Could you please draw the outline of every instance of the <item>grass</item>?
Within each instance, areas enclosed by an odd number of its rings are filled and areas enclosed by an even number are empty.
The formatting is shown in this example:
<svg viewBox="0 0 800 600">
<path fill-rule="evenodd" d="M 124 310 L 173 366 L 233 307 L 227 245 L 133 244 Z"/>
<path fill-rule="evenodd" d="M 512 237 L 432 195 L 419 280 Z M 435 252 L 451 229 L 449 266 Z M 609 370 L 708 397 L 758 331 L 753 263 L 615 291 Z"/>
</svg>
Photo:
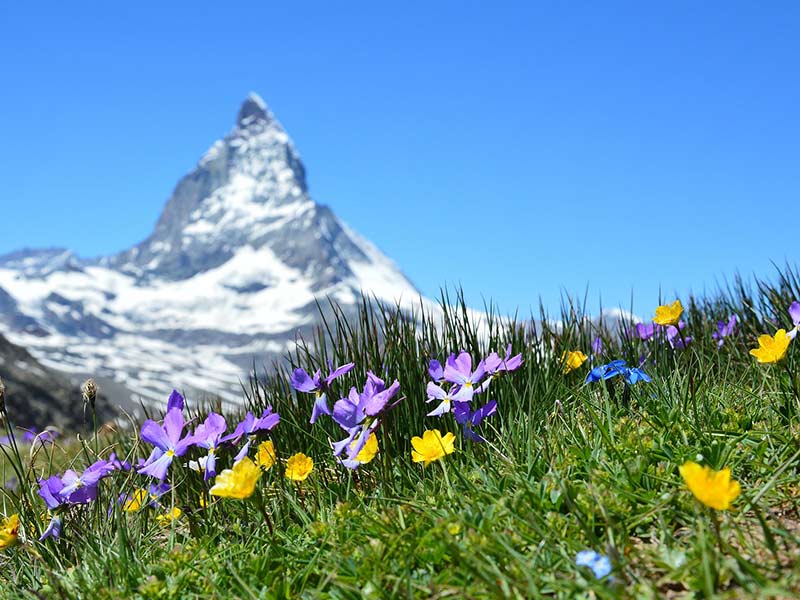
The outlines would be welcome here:
<svg viewBox="0 0 800 600">
<path fill-rule="evenodd" d="M 538 326 L 500 319 L 490 311 L 482 323 L 475 322 L 460 296 L 443 298 L 443 321 L 364 303 L 357 318 L 348 318 L 334 305 L 315 339 L 301 343 L 284 364 L 242 389 L 246 406 L 255 412 L 270 404 L 282 417 L 270 436 L 281 461 L 260 478 L 255 496 L 245 501 L 222 499 L 201 508 L 200 498 L 208 489 L 200 476 L 176 460 L 169 475 L 173 490 L 161 499 L 163 507 L 125 513 L 116 498 L 144 484 L 144 476 L 120 470 L 101 482 L 97 501 L 65 510 L 61 540 L 36 541 L 46 524 L 35 481 L 71 466 L 79 471 L 113 450 L 133 462 L 151 451 L 133 431 L 105 431 L 94 440 L 66 440 L 29 451 L 5 446 L 4 474 L 18 469 L 19 486 L 3 491 L 3 514 L 19 513 L 22 525 L 21 543 L 0 552 L 3 597 L 14 598 L 280 598 L 691 598 L 798 597 L 800 593 L 798 498 L 800 494 L 797 385 L 798 349 L 791 347 L 782 363 L 760 366 L 748 353 L 759 335 L 792 326 L 786 308 L 800 293 L 797 274 L 787 266 L 774 281 L 736 282 L 711 297 L 687 299 L 684 317 L 693 340 L 684 351 L 659 341 L 643 342 L 591 323 L 579 305 L 565 303 L 558 323 L 548 320 Z M 336 364 L 355 361 L 355 369 L 334 383 L 334 391 L 343 396 L 351 386 L 361 387 L 368 369 L 399 379 L 403 399 L 385 418 L 378 432 L 380 451 L 375 460 L 352 473 L 335 463 L 329 443 L 343 437 L 337 425 L 324 416 L 314 427 L 308 423 L 313 397 L 292 392 L 288 377 L 293 367 L 326 368 L 329 359 Z M 470 443 L 449 414 L 440 419 L 424 416 L 434 405 L 425 403 L 428 361 L 464 349 L 478 360 L 493 349 L 502 353 L 509 342 L 525 359 L 521 368 L 494 381 L 486 398 L 497 400 L 498 413 L 485 422 L 486 445 Z M 627 386 L 619 379 L 584 385 L 589 363 L 565 376 L 560 358 L 563 351 L 580 349 L 587 353 L 598 334 L 606 345 L 599 363 L 622 357 L 635 366 L 642 355 L 653 382 Z M 719 469 L 729 466 L 743 491 L 731 510 L 715 512 L 698 502 L 687 489 L 677 470 L 688 459 Z M 456 452 L 424 467 L 411 461 L 411 437 L 433 428 L 456 433 Z M 575 553 L 591 548 L 612 558 L 613 577 L 597 580 L 588 569 L 575 567 Z M 282 475 L 286 458 L 297 451 L 311 455 L 316 467 L 306 482 L 292 482 Z M 741 324 L 720 349 L 710 335 L 732 313 Z M 164 526 L 155 517 L 175 505 L 184 510 L 181 518 Z M 190 416 L 202 421 L 210 407 L 189 397 Z M 234 451 L 220 454 L 220 468 L 229 466 Z M 231 429 L 242 415 L 225 415 Z"/>
</svg>

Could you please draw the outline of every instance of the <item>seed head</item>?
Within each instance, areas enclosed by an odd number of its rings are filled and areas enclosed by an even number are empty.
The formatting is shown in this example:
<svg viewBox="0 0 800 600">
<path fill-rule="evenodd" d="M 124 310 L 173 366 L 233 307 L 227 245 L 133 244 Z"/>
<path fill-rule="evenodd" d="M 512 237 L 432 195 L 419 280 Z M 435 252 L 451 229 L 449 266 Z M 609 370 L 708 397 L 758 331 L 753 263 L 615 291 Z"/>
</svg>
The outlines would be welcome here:
<svg viewBox="0 0 800 600">
<path fill-rule="evenodd" d="M 81 388 L 84 404 L 89 404 L 93 409 L 95 405 L 96 398 L 98 390 L 97 386 L 95 382 L 91 377 L 82 384 Z"/>
</svg>

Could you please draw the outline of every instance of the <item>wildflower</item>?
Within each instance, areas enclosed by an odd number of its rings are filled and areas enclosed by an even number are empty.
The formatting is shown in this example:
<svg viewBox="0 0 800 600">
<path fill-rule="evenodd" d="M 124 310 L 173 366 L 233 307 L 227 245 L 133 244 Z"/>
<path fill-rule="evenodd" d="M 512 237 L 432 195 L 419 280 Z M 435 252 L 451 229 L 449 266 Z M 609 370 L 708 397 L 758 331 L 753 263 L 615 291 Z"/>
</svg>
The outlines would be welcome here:
<svg viewBox="0 0 800 600">
<path fill-rule="evenodd" d="M 731 473 L 729 468 L 725 468 L 720 471 L 714 471 L 707 466 L 701 466 L 693 461 L 688 461 L 679 468 L 680 473 L 693 495 L 702 503 L 717 510 L 726 510 L 739 495 L 741 491 L 740 484 L 736 481 L 731 479 Z"/>
<path fill-rule="evenodd" d="M 441 401 L 439 405 L 432 411 L 425 416 L 440 416 L 450 412 L 452 406 L 453 398 L 450 392 L 445 391 L 442 387 L 433 382 L 429 382 L 427 385 L 426 390 L 428 398 L 425 402 L 430 402 L 436 399 Z"/>
<path fill-rule="evenodd" d="M 561 357 L 561 361 L 564 366 L 562 371 L 565 375 L 577 369 L 585 363 L 588 358 L 582 351 L 578 350 L 576 351 L 564 352 Z"/>
<path fill-rule="evenodd" d="M 64 486 L 64 484 L 60 477 L 53 475 L 47 479 L 38 481 L 39 487 L 38 494 L 44 501 L 49 510 L 55 510 L 64 504 L 65 500 L 61 498 L 60 493 Z"/>
<path fill-rule="evenodd" d="M 4 519 L 0 525 L 0 549 L 5 549 L 14 545 L 18 542 L 19 530 L 19 517 L 16 513 Z"/>
<path fill-rule="evenodd" d="M 45 530 L 41 536 L 38 541 L 41 542 L 48 538 L 59 539 L 60 537 L 63 525 L 62 520 L 59 516 L 51 516 L 47 526 Z"/>
<path fill-rule="evenodd" d="M 623 369 L 626 368 L 626 361 L 619 359 L 606 364 L 595 367 L 588 373 L 586 378 L 585 383 L 590 383 L 602 380 L 606 380 L 623 373 Z"/>
<path fill-rule="evenodd" d="M 457 422 L 462 425 L 464 434 L 468 438 L 475 442 L 483 443 L 487 440 L 475 432 L 474 429 L 479 426 L 482 421 L 496 412 L 497 401 L 492 400 L 482 407 L 472 412 L 467 403 L 458 403 L 454 408 L 454 416 Z"/>
<path fill-rule="evenodd" d="M 347 397 L 341 399 L 334 404 L 332 416 L 335 422 L 348 433 L 347 437 L 333 444 L 334 456 L 339 456 L 347 449 L 347 459 L 342 461 L 344 465 L 354 469 L 359 464 L 355 459 L 367 442 L 370 435 L 376 430 L 380 423 L 381 414 L 385 411 L 388 403 L 399 391 L 400 385 L 396 379 L 387 389 L 384 381 L 369 370 L 363 392 L 359 393 L 353 386 Z"/>
<path fill-rule="evenodd" d="M 669 305 L 662 305 L 656 308 L 656 312 L 653 321 L 656 324 L 665 326 L 672 325 L 677 325 L 683 312 L 683 308 L 680 300 L 677 300 Z"/>
<path fill-rule="evenodd" d="M 164 481 L 169 467 L 176 456 L 181 457 L 189 447 L 195 444 L 196 440 L 191 434 L 181 438 L 182 433 L 185 426 L 184 418 L 181 410 L 177 406 L 170 409 L 164 418 L 163 427 L 154 421 L 149 419 L 144 422 L 141 429 L 141 438 L 155 446 L 150 456 L 143 466 L 139 468 L 139 473 L 151 476 Z"/>
<path fill-rule="evenodd" d="M 173 390 L 168 399 L 166 413 L 175 408 L 181 411 L 184 409 L 185 401 L 184 397 L 176 390 Z"/>
<path fill-rule="evenodd" d="M 108 461 L 100 459 L 91 465 L 79 476 L 74 470 L 67 470 L 61 478 L 62 488 L 58 491 L 58 495 L 61 500 L 74 504 L 83 503 L 87 503 L 95 499 L 97 495 L 97 487 L 100 480 L 113 472 L 116 468 L 112 460 Z M 53 488 L 48 486 L 48 490 Z"/>
<path fill-rule="evenodd" d="M 791 318 L 794 326 L 792 330 L 786 334 L 792 339 L 794 339 L 800 329 L 800 302 L 794 300 L 790 306 L 789 305 L 788 311 Z"/>
<path fill-rule="evenodd" d="M 717 331 L 713 332 L 712 335 L 713 339 L 717 340 L 717 345 L 719 349 L 724 343 L 724 339 L 730 336 L 734 333 L 737 323 L 737 319 L 736 315 L 731 315 L 727 323 L 723 321 L 719 321 L 717 324 Z"/>
<path fill-rule="evenodd" d="M 599 553 L 593 550 L 585 550 L 578 553 L 575 560 L 576 565 L 590 568 L 596 578 L 601 579 L 610 574 L 612 570 L 610 559 L 606 556 Z"/>
<path fill-rule="evenodd" d="M 692 340 L 692 336 L 682 336 L 681 331 L 685 328 L 685 324 L 682 320 L 675 326 L 668 326 L 666 329 L 666 336 L 667 340 L 672 347 L 685 348 Z"/>
<path fill-rule="evenodd" d="M 354 367 L 354 363 L 350 362 L 333 370 L 332 363 L 329 363 L 330 374 L 325 378 L 321 378 L 321 371 L 317 370 L 313 377 L 308 374 L 304 369 L 300 368 L 294 370 L 291 377 L 291 382 L 293 386 L 297 391 L 309 393 L 315 393 L 316 399 L 312 412 L 310 423 L 313 425 L 321 414 L 331 415 L 331 411 L 327 403 L 327 397 L 332 381 L 341 376 L 347 373 Z"/>
<path fill-rule="evenodd" d="M 645 324 L 643 323 L 637 323 L 633 328 L 633 333 L 640 339 L 644 341 L 648 340 L 654 336 L 657 330 L 657 325 L 654 323 Z"/>
<path fill-rule="evenodd" d="M 156 516 L 157 522 L 162 525 L 167 525 L 174 521 L 178 519 L 182 516 L 182 510 L 177 506 L 162 514 Z"/>
<path fill-rule="evenodd" d="M 428 371 L 431 378 L 434 382 L 439 383 L 443 381 L 444 377 L 444 372 L 443 368 L 441 364 L 438 360 L 432 359 L 429 363 Z"/>
<path fill-rule="evenodd" d="M 640 381 L 648 382 L 648 383 L 652 381 L 651 377 L 644 372 L 641 368 L 629 368 L 627 367 L 623 369 L 623 374 L 626 384 L 633 385 Z"/>
<path fill-rule="evenodd" d="M 602 339 L 600 336 L 596 336 L 591 345 L 592 354 L 597 355 L 601 355 L 604 351 L 604 344 Z"/>
<path fill-rule="evenodd" d="M 446 455 L 454 452 L 454 446 L 455 436 L 449 431 L 444 437 L 438 429 L 424 431 L 422 437 L 414 436 L 411 441 L 413 449 L 412 452 L 412 458 L 413 462 L 423 462 L 425 467 L 432 462 L 440 459 Z"/>
<path fill-rule="evenodd" d="M 286 477 L 294 481 L 304 481 L 313 470 L 313 460 L 309 457 L 302 453 L 296 453 L 288 459 L 285 473 Z"/>
<path fill-rule="evenodd" d="M 207 481 L 216 475 L 216 455 L 217 449 L 221 441 L 222 434 L 226 431 L 227 427 L 224 417 L 218 414 L 211 412 L 203 423 L 197 427 L 194 434 L 195 442 L 198 447 L 207 449 L 207 455 L 198 459 L 199 466 L 203 468 L 204 472 L 204 480 Z"/>
<path fill-rule="evenodd" d="M 444 371 L 444 377 L 446 381 L 456 384 L 458 388 L 453 397 L 453 401 L 470 401 L 475 391 L 475 386 L 478 385 L 485 374 L 485 364 L 482 360 L 478 365 L 473 372 L 472 367 L 472 358 L 468 352 L 461 352 L 458 356 L 452 355 L 447 359 Z"/>
<path fill-rule="evenodd" d="M 511 357 L 512 345 L 508 344 L 506 351 L 505 358 L 501 359 L 496 352 L 492 352 L 483 360 L 486 373 L 491 376 L 504 371 L 513 371 L 519 368 L 523 362 L 521 353 Z"/>
<path fill-rule="evenodd" d="M 280 417 L 278 413 L 272 412 L 272 407 L 268 406 L 263 412 L 260 418 L 256 419 L 252 413 L 248 411 L 243 421 L 238 424 L 233 433 L 222 438 L 221 442 L 231 441 L 235 445 L 243 436 L 247 436 L 247 441 L 239 452 L 234 458 L 235 463 L 247 456 L 249 449 L 251 443 L 256 440 L 258 432 L 264 432 L 272 430 L 280 421 Z"/>
<path fill-rule="evenodd" d="M 224 469 L 216 478 L 214 486 L 210 489 L 209 493 L 214 496 L 238 499 L 244 499 L 250 497 L 254 492 L 256 483 L 262 474 L 261 469 L 248 457 L 246 457 L 235 463 L 232 469 Z"/>
<path fill-rule="evenodd" d="M 759 348 L 750 350 L 750 354 L 755 357 L 759 363 L 776 363 L 782 359 L 786 353 L 791 340 L 784 329 L 779 329 L 774 336 L 762 335 L 758 338 Z"/>
<path fill-rule="evenodd" d="M 137 511 L 144 506 L 149 497 L 148 490 L 140 488 L 135 490 L 132 494 L 123 496 L 123 510 L 126 512 L 133 512 Z"/>
<path fill-rule="evenodd" d="M 270 439 L 260 443 L 256 457 L 256 464 L 265 471 L 271 468 L 277 461 L 273 443 Z"/>
<path fill-rule="evenodd" d="M 355 460 L 361 464 L 366 464 L 372 461 L 378 452 L 378 443 L 376 433 L 371 433 L 361 451 L 356 455 Z"/>
</svg>

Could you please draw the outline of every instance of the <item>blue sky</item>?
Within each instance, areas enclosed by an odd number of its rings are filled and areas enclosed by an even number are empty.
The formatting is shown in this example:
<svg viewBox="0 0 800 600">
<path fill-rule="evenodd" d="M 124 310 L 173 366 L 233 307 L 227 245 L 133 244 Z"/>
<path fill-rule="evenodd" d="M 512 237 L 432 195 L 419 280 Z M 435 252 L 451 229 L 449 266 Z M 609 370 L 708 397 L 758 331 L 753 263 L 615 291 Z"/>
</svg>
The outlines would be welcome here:
<svg viewBox="0 0 800 600">
<path fill-rule="evenodd" d="M 643 315 L 652 311 L 660 288 L 665 296 L 708 289 L 736 271 L 772 276 L 772 261 L 797 263 L 800 146 L 800 5 L 793 3 L 714 2 L 624 3 L 354 2 L 224 3 L 48 3 L 0 5 L 0 204 L 0 253 L 24 246 L 66 246 L 88 256 L 115 252 L 146 238 L 174 186 L 214 140 L 231 128 L 239 104 L 251 89 L 262 95 L 294 140 L 306 164 L 311 193 L 394 258 L 425 295 L 435 295 L 442 284 L 462 283 L 473 305 L 490 296 L 506 311 L 543 303 L 555 310 L 562 291 L 589 295 L 590 305 L 630 305 Z"/>
</svg>

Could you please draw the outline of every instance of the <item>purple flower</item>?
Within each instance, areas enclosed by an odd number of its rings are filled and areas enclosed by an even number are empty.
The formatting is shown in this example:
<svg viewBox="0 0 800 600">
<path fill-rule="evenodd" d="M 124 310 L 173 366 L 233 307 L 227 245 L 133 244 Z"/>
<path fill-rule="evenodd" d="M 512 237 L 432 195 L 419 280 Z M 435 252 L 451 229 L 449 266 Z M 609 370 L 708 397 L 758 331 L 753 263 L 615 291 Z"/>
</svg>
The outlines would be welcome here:
<svg viewBox="0 0 800 600">
<path fill-rule="evenodd" d="M 800 302 L 794 300 L 790 306 L 789 305 L 788 311 L 793 323 L 794 327 L 788 334 L 791 340 L 796 336 L 798 331 L 800 328 Z"/>
<path fill-rule="evenodd" d="M 62 528 L 62 519 L 58 516 L 52 516 L 47 527 L 38 541 L 41 542 L 48 538 L 59 539 L 61 534 Z"/>
<path fill-rule="evenodd" d="M 470 402 L 475 392 L 475 387 L 479 384 L 486 372 L 484 360 L 480 362 L 474 371 L 472 369 L 472 358 L 470 354 L 466 352 L 462 352 L 457 356 L 451 355 L 446 362 L 444 370 L 444 377 L 446 381 L 456 384 L 458 388 L 452 398 L 454 402 Z"/>
<path fill-rule="evenodd" d="M 100 480 L 114 471 L 116 467 L 111 462 L 101 459 L 90 465 L 80 476 L 74 470 L 67 470 L 61 479 L 63 486 L 58 492 L 58 496 L 61 500 L 74 504 L 87 503 L 95 499 L 97 494 L 97 485 Z M 48 483 L 48 486 L 49 490 L 55 489 Z M 40 496 L 43 491 L 40 485 Z"/>
<path fill-rule="evenodd" d="M 431 378 L 434 382 L 439 383 L 444 380 L 444 370 L 441 364 L 438 360 L 432 359 L 429 363 L 428 371 Z"/>
<path fill-rule="evenodd" d="M 168 399 L 167 406 L 167 413 L 174 408 L 178 408 L 181 412 L 184 408 L 185 403 L 184 398 L 180 393 L 175 390 L 174 389 Z"/>
<path fill-rule="evenodd" d="M 679 321 L 677 329 L 675 326 L 666 326 L 666 339 L 673 348 L 685 348 L 692 340 L 692 336 L 681 336 L 680 334 L 686 325 L 684 321 Z"/>
<path fill-rule="evenodd" d="M 226 442 L 231 441 L 234 445 L 238 443 L 243 436 L 247 437 L 246 442 L 239 452 L 234 458 L 234 462 L 238 462 L 248 454 L 250 443 L 255 440 L 257 432 L 264 431 L 269 431 L 275 427 L 280 421 L 280 417 L 278 413 L 274 413 L 269 405 L 263 412 L 260 418 L 256 419 L 252 413 L 248 411 L 243 421 L 239 423 L 231 434 L 220 439 L 220 442 Z"/>
<path fill-rule="evenodd" d="M 351 388 L 348 396 L 337 401 L 334 405 L 332 416 L 334 420 L 348 433 L 347 437 L 333 444 L 334 456 L 339 456 L 348 448 L 347 459 L 341 462 L 349 468 L 356 468 L 359 463 L 354 459 L 363 448 L 370 435 L 378 426 L 380 422 L 380 416 L 386 409 L 388 403 L 398 392 L 401 384 L 396 380 L 387 388 L 384 381 L 369 371 L 363 392 L 359 394 L 355 387 Z"/>
<path fill-rule="evenodd" d="M 183 455 L 189 447 L 195 443 L 195 438 L 191 435 L 181 438 L 185 424 L 181 409 L 176 406 L 169 410 L 164 418 L 163 427 L 154 421 L 149 419 L 141 426 L 141 438 L 155 446 L 150 456 L 143 466 L 139 468 L 139 473 L 151 476 L 160 480 L 164 480 L 174 457 Z"/>
<path fill-rule="evenodd" d="M 45 480 L 39 480 L 39 489 L 38 493 L 45 503 L 49 510 L 54 510 L 64 504 L 65 500 L 60 497 L 60 492 L 65 487 L 60 477 L 54 475 Z"/>
<path fill-rule="evenodd" d="M 604 351 L 604 345 L 602 340 L 600 336 L 596 336 L 591 345 L 591 350 L 594 355 L 601 355 Z"/>
<path fill-rule="evenodd" d="M 216 474 L 215 466 L 217 449 L 221 441 L 222 434 L 226 431 L 227 427 L 225 420 L 221 415 L 211 412 L 203 423 L 197 427 L 194 433 L 195 442 L 198 447 L 204 448 L 208 451 L 206 456 L 202 457 L 199 462 L 204 471 L 204 480 L 208 480 L 214 477 Z"/>
<path fill-rule="evenodd" d="M 298 391 L 308 393 L 315 393 L 316 399 L 312 412 L 310 423 L 313 425 L 321 414 L 332 415 L 327 403 L 327 395 L 331 382 L 341 376 L 347 373 L 354 367 L 354 363 L 350 362 L 333 370 L 332 363 L 329 363 L 330 374 L 322 380 L 320 369 L 311 377 L 304 369 L 300 368 L 295 369 L 290 378 L 292 386 Z"/>
<path fill-rule="evenodd" d="M 483 362 L 486 374 L 492 375 L 504 371 L 513 371 L 519 368 L 523 362 L 521 353 L 511 357 L 512 345 L 508 344 L 506 351 L 505 358 L 501 358 L 496 352 L 491 352 Z"/>
<path fill-rule="evenodd" d="M 450 392 L 445 391 L 442 387 L 433 382 L 429 382 L 426 389 L 428 398 L 425 402 L 430 402 L 434 400 L 440 400 L 440 403 L 434 410 L 427 414 L 427 416 L 440 416 L 451 411 L 453 398 Z M 457 404 L 469 404 L 460 402 Z"/>
<path fill-rule="evenodd" d="M 492 400 L 482 407 L 472 412 L 467 403 L 456 403 L 453 409 L 454 416 L 457 422 L 462 425 L 463 429 L 464 435 L 473 441 L 481 443 L 487 441 L 473 430 L 478 427 L 482 421 L 495 413 L 497 405 L 496 401 Z"/>
<path fill-rule="evenodd" d="M 658 325 L 654 323 L 638 323 L 633 327 L 633 332 L 639 339 L 644 340 L 648 340 L 652 338 L 656 333 L 658 329 Z"/>
<path fill-rule="evenodd" d="M 736 315 L 731 315 L 727 323 L 723 321 L 719 321 L 717 324 L 717 331 L 713 332 L 712 336 L 718 343 L 718 349 L 724 344 L 724 338 L 733 335 L 737 324 L 737 319 Z M 800 308 L 799 304 L 798 308 Z"/>
</svg>

